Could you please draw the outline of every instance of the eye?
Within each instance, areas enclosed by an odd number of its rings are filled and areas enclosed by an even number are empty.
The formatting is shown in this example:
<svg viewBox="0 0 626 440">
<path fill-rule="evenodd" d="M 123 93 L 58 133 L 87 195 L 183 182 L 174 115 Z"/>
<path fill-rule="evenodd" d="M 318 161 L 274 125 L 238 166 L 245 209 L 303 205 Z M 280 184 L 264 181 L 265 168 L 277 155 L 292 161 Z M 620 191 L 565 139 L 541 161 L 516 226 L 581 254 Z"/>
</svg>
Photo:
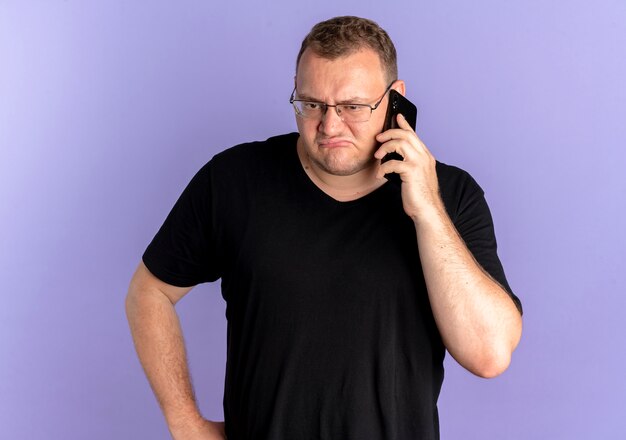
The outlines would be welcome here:
<svg viewBox="0 0 626 440">
<path fill-rule="evenodd" d="M 315 102 L 310 102 L 304 101 L 303 103 L 302 101 L 302 106 L 303 110 L 308 111 L 317 111 L 322 109 L 323 104 Z"/>
<path fill-rule="evenodd" d="M 368 107 L 360 104 L 346 104 L 341 106 L 342 110 L 343 110 L 349 113 L 359 113 L 363 111 Z"/>
</svg>

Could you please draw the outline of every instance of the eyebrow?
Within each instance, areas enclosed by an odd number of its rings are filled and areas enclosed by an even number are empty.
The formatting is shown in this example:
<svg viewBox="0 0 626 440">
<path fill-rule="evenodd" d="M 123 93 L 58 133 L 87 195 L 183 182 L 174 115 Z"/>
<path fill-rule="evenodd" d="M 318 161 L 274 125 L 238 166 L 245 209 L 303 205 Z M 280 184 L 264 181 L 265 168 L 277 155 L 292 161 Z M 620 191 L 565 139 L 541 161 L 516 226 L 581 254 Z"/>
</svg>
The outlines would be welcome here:
<svg viewBox="0 0 626 440">
<path fill-rule="evenodd" d="M 347 99 L 341 100 L 336 102 L 336 104 L 351 104 L 364 103 L 369 101 L 365 98 L 354 96 Z M 305 101 L 316 102 L 321 103 L 325 103 L 324 101 L 313 97 L 308 95 L 302 94 L 304 95 L 297 94 L 297 99 Z"/>
</svg>

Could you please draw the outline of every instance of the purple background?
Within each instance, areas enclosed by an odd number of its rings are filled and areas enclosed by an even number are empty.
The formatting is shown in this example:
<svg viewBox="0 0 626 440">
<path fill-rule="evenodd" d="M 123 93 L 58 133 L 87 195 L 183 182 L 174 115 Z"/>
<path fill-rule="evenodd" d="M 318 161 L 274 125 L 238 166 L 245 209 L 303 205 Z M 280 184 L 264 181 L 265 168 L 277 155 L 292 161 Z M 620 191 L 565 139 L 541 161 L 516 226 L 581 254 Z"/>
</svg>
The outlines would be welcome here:
<svg viewBox="0 0 626 440">
<path fill-rule="evenodd" d="M 626 303 L 622 278 L 626 268 L 624 223 L 626 186 L 626 4 L 623 0 L 415 1 L 278 2 L 136 1 L 0 1 L 0 330 L 0 437 L 16 439 L 107 439 L 168 438 L 164 422 L 134 353 L 123 308 L 128 283 L 143 251 L 191 176 L 215 153 L 234 144 L 295 130 L 294 114 L 287 101 L 292 86 L 295 58 L 302 38 L 315 22 L 335 15 L 354 14 L 373 18 L 387 29 L 398 47 L 400 73 L 420 111 L 417 131 L 438 159 L 468 169 L 484 188 L 495 219 L 501 255 L 509 280 L 525 307 L 525 333 L 508 372 L 489 382 L 472 376 L 449 359 L 440 403 L 442 439 L 625 439 L 626 389 Z M 208 418 L 221 418 L 225 348 L 224 304 L 217 284 L 199 286 L 179 304 L 200 405 Z M 243 102 L 260 112 L 251 116 Z"/>
</svg>

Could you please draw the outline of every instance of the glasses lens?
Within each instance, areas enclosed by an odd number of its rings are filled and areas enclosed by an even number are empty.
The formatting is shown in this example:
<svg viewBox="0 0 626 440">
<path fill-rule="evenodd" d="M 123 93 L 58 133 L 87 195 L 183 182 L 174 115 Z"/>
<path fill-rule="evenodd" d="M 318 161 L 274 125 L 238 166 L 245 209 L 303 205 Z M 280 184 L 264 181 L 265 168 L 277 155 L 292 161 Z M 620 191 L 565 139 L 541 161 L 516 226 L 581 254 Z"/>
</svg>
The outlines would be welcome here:
<svg viewBox="0 0 626 440">
<path fill-rule="evenodd" d="M 348 104 L 344 105 L 338 105 L 335 107 L 338 114 L 344 122 L 367 122 L 370 118 L 372 109 L 368 105 L 352 104 Z M 314 119 L 321 119 L 324 113 L 324 104 L 322 103 L 302 101 L 294 101 L 293 104 L 298 114 L 303 117 Z"/>
<path fill-rule="evenodd" d="M 345 105 L 338 105 L 337 110 L 339 114 L 344 122 L 366 122 L 370 119 L 371 113 L 371 107 L 367 105 L 351 104 Z"/>
<path fill-rule="evenodd" d="M 304 117 L 309 118 L 320 118 L 323 113 L 323 104 L 314 102 L 302 101 L 294 101 L 294 105 L 296 109 L 297 113 Z"/>
</svg>

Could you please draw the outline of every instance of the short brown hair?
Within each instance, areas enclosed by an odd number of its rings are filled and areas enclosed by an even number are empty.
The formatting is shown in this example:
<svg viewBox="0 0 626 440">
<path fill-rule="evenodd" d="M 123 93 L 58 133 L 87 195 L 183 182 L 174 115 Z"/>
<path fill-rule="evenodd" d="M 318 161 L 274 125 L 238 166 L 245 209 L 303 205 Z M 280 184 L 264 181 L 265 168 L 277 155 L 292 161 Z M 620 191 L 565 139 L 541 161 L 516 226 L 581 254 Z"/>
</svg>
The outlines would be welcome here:
<svg viewBox="0 0 626 440">
<path fill-rule="evenodd" d="M 296 72 L 301 58 L 305 50 L 309 48 L 321 57 L 333 60 L 340 57 L 349 55 L 363 48 L 369 48 L 376 52 L 389 82 L 398 79 L 397 66 L 397 56 L 395 47 L 387 32 L 372 20 L 353 16 L 340 16 L 316 24 L 304 39 L 296 62 Z"/>
</svg>

